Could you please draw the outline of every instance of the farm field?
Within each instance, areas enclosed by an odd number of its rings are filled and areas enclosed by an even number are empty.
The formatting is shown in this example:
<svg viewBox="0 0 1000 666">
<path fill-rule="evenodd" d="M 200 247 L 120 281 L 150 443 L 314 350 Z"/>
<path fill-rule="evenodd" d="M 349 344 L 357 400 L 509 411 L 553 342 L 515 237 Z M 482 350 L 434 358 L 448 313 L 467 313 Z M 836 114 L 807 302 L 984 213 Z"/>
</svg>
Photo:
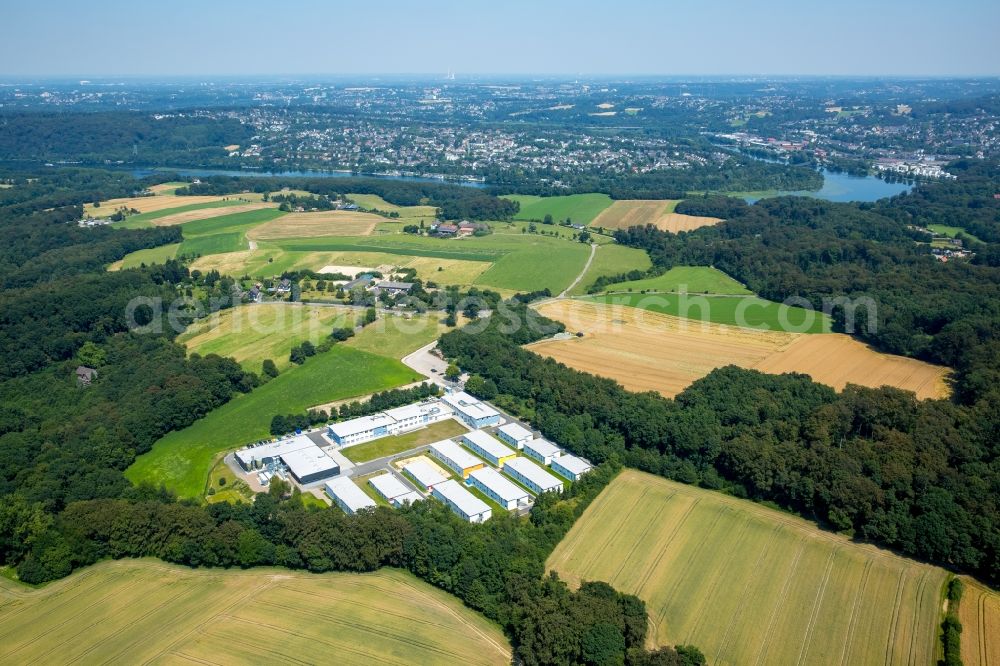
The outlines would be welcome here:
<svg viewBox="0 0 1000 666">
<path fill-rule="evenodd" d="M 963 596 L 959 606 L 959 618 L 963 628 L 961 638 L 961 657 L 965 666 L 987 666 L 1000 664 L 1000 594 L 967 577 L 961 577 L 965 586 Z"/>
<path fill-rule="evenodd" d="M 166 212 L 170 214 L 144 219 L 154 226 L 173 226 L 206 219 L 263 209 L 275 209 L 274 204 L 258 203 L 234 203 L 227 201 L 225 206 L 201 206 L 184 211 L 177 212 L 172 209 L 165 211 L 158 211 L 158 213 Z"/>
<path fill-rule="evenodd" d="M 181 245 L 180 243 L 176 243 L 157 247 L 139 250 L 128 254 L 120 260 L 109 265 L 107 269 L 111 271 L 138 267 L 143 264 L 149 265 L 156 264 L 162 264 L 171 259 L 175 258 Z"/>
<path fill-rule="evenodd" d="M 436 339 L 449 329 L 444 325 L 441 313 L 433 313 L 424 315 L 384 315 L 342 344 L 355 349 L 395 359 L 401 359 L 411 353 Z"/>
<path fill-rule="evenodd" d="M 294 660 L 303 663 L 323 663 L 335 655 L 343 663 L 509 664 L 511 657 L 510 647 L 500 629 L 453 597 L 403 571 L 387 569 L 368 574 L 315 574 L 277 569 L 232 570 L 190 569 L 147 559 L 102 562 L 36 591 L 0 579 L 0 662 L 61 664 L 95 662 L 125 664 L 148 663 L 256 663 Z"/>
<path fill-rule="evenodd" d="M 378 195 L 366 194 L 346 194 L 347 198 L 362 208 L 382 211 L 386 213 L 397 213 L 400 217 L 395 219 L 400 223 L 417 223 L 422 220 L 428 223 L 435 221 L 437 209 L 433 206 L 426 205 L 406 206 L 399 206 L 388 202 Z"/>
<path fill-rule="evenodd" d="M 260 374 L 263 360 L 271 358 L 280 370 L 290 366 L 289 356 L 291 348 L 307 340 L 316 345 L 325 340 L 334 327 L 353 326 L 357 314 L 353 309 L 324 306 L 313 306 L 284 303 L 262 303 L 245 305 L 219 311 L 192 324 L 176 340 L 187 347 L 188 351 L 203 355 L 212 354 L 233 358 L 247 370 Z"/>
<path fill-rule="evenodd" d="M 266 240 L 337 236 L 366 236 L 371 234 L 375 228 L 384 218 L 374 214 L 345 211 L 321 211 L 323 212 L 291 213 L 257 226 L 248 233 L 249 237 L 256 240 Z"/>
<path fill-rule="evenodd" d="M 353 462 L 359 463 L 397 454 L 418 447 L 454 437 L 469 432 L 466 428 L 453 419 L 446 419 L 415 431 L 396 436 L 384 437 L 380 439 L 340 449 L 340 453 Z"/>
<path fill-rule="evenodd" d="M 183 430 L 170 432 L 155 443 L 151 451 L 139 456 L 125 472 L 127 478 L 136 483 L 148 482 L 158 486 L 162 484 L 183 498 L 197 498 L 203 495 L 209 471 L 218 455 L 269 435 L 272 416 L 304 412 L 312 406 L 384 390 L 418 381 L 423 378 L 396 360 L 357 350 L 338 344 L 329 351 L 312 356 L 303 365 L 290 368 L 248 394 L 238 395 Z"/>
<path fill-rule="evenodd" d="M 185 206 L 198 205 L 224 201 L 224 196 L 178 196 L 174 194 L 161 194 L 152 196 L 117 198 L 100 202 L 100 206 L 95 206 L 91 203 L 84 206 L 84 214 L 99 215 L 112 212 L 122 207 L 139 210 L 141 214 Z"/>
<path fill-rule="evenodd" d="M 584 337 L 536 342 L 526 348 L 577 369 L 613 379 L 629 390 L 642 391 L 652 390 L 670 398 L 716 368 L 731 364 L 770 373 L 798 372 L 808 374 L 817 382 L 841 389 L 848 382 L 873 387 L 889 384 L 915 393 L 921 398 L 948 396 L 946 381 L 948 369 L 912 359 L 879 353 L 843 334 L 807 335 L 739 328 L 694 321 L 623 306 L 605 306 L 582 300 L 543 303 L 536 309 L 542 314 L 565 323 L 569 332 L 585 332 Z"/>
<path fill-rule="evenodd" d="M 219 216 L 185 223 L 183 230 L 184 240 L 179 250 L 179 254 L 185 256 L 201 256 L 239 251 L 248 248 L 247 232 L 259 225 L 281 217 L 286 214 L 274 208 L 269 208 Z"/>
<path fill-rule="evenodd" d="M 581 295 L 586 293 L 588 289 L 598 277 L 615 275 L 635 270 L 644 271 L 650 269 L 651 263 L 647 253 L 640 249 L 627 247 L 615 244 L 606 244 L 598 247 L 590 266 L 582 278 L 570 292 L 570 295 Z"/>
<path fill-rule="evenodd" d="M 560 196 L 543 197 L 532 195 L 509 195 L 502 197 L 510 200 L 517 201 L 520 205 L 520 209 L 514 218 L 518 220 L 527 220 L 542 221 L 546 215 L 551 215 L 556 223 L 569 219 L 578 224 L 588 225 L 604 210 L 613 204 L 611 198 L 605 194 L 595 193 L 588 193 Z"/>
<path fill-rule="evenodd" d="M 982 242 L 975 236 L 961 227 L 944 225 L 928 225 L 928 229 L 935 233 L 951 238 L 955 238 L 961 233 L 973 240 L 978 242 Z"/>
<path fill-rule="evenodd" d="M 651 224 L 662 230 L 673 232 L 688 231 L 722 222 L 717 218 L 684 215 L 673 212 L 679 200 L 620 200 L 615 202 L 592 221 L 590 226 L 608 229 L 626 229 L 632 226 L 643 226 Z"/>
<path fill-rule="evenodd" d="M 753 295 L 753 292 L 721 271 L 714 268 L 703 266 L 677 266 L 656 277 L 613 284 L 606 288 L 608 292 L 652 290 L 659 292 L 678 292 L 683 288 L 689 293 L 697 293 L 727 295 Z"/>
<path fill-rule="evenodd" d="M 815 334 L 829 332 L 832 325 L 829 317 L 821 312 L 780 304 L 753 296 L 732 296 L 660 293 L 656 294 L 617 293 L 613 294 L 589 296 L 585 300 L 599 303 L 628 306 L 659 313 L 725 325 L 764 330 Z"/>
<path fill-rule="evenodd" d="M 585 580 L 600 580 L 645 599 L 650 619 L 650 643 L 658 645 L 686 643 L 698 645 L 710 664 L 934 664 L 946 572 L 819 529 L 804 520 L 753 503 L 627 469 L 588 508 L 548 559 L 547 566 L 573 585 Z"/>
</svg>

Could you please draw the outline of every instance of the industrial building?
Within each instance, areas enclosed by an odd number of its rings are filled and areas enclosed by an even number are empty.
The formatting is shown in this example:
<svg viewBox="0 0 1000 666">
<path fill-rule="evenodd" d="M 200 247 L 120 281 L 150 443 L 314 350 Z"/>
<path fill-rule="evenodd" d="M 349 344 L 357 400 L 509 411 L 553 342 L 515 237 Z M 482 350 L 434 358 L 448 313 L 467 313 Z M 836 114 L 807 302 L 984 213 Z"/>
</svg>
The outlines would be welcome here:
<svg viewBox="0 0 1000 666">
<path fill-rule="evenodd" d="M 361 443 L 387 436 L 403 433 L 454 416 L 451 409 L 437 400 L 403 406 L 374 414 L 337 423 L 328 426 L 328 435 L 338 446 L 347 446 Z"/>
<path fill-rule="evenodd" d="M 553 491 L 562 492 L 563 482 L 526 458 L 522 457 L 517 457 L 506 462 L 503 467 L 503 472 L 536 494 Z"/>
<path fill-rule="evenodd" d="M 462 391 L 456 391 L 445 395 L 440 399 L 453 410 L 459 418 L 472 428 L 478 428 L 500 424 L 502 420 L 499 412 L 487 404 Z"/>
<path fill-rule="evenodd" d="M 444 440 L 430 445 L 429 449 L 432 456 L 443 463 L 463 478 L 467 478 L 471 472 L 484 466 L 483 461 L 469 453 L 450 440 Z"/>
<path fill-rule="evenodd" d="M 297 482 L 304 484 L 315 482 L 339 474 L 340 470 L 339 464 L 331 458 L 311 439 L 306 434 L 295 437 L 235 451 L 234 458 L 244 471 L 248 472 L 276 467 L 279 463 L 288 467 L 289 471 Z"/>
<path fill-rule="evenodd" d="M 567 454 L 552 460 L 551 469 L 566 478 L 575 481 L 592 469 L 591 465 L 581 458 Z"/>
<path fill-rule="evenodd" d="M 473 523 L 483 523 L 491 517 L 491 510 L 488 505 L 464 488 L 456 480 L 449 480 L 434 486 L 432 496 L 446 504 L 452 511 L 462 518 Z"/>
<path fill-rule="evenodd" d="M 531 431 L 517 423 L 513 422 L 502 426 L 497 430 L 497 434 L 500 439 L 517 450 L 521 450 L 525 444 L 533 439 L 533 435 Z"/>
<path fill-rule="evenodd" d="M 531 497 L 529 493 L 509 480 L 492 468 L 485 467 L 471 473 L 468 479 L 468 483 L 482 492 L 506 509 L 513 510 L 530 501 Z"/>
<path fill-rule="evenodd" d="M 348 515 L 353 515 L 363 509 L 371 509 L 376 507 L 376 503 L 349 478 L 345 477 L 339 477 L 325 483 L 325 490 L 328 496 Z"/>
<path fill-rule="evenodd" d="M 484 431 L 475 430 L 462 435 L 461 440 L 464 445 L 479 456 L 485 459 L 495 467 L 500 467 L 507 460 L 517 456 L 517 452 L 503 444 Z"/>
<path fill-rule="evenodd" d="M 379 495 L 393 506 L 397 507 L 408 502 L 410 503 L 424 499 L 420 494 L 410 489 L 391 473 L 386 473 L 369 479 L 368 483 L 372 486 Z"/>
<path fill-rule="evenodd" d="M 407 464 L 403 468 L 403 473 L 420 487 L 425 490 L 429 491 L 437 484 L 447 480 L 433 465 L 424 460 L 416 460 Z"/>
<path fill-rule="evenodd" d="M 525 444 L 524 449 L 525 455 L 546 466 L 552 463 L 553 459 L 561 455 L 561 450 L 556 446 L 550 442 L 541 438 L 537 438 Z"/>
</svg>

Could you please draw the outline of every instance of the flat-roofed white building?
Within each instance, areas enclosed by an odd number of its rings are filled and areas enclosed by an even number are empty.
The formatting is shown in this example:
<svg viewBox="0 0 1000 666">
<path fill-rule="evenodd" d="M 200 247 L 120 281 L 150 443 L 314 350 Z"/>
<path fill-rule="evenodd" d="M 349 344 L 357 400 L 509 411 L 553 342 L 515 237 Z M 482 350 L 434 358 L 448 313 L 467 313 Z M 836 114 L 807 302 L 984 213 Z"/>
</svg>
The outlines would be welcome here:
<svg viewBox="0 0 1000 666">
<path fill-rule="evenodd" d="M 456 480 L 449 480 L 434 486 L 432 496 L 446 504 L 456 515 L 472 523 L 483 523 L 491 517 L 491 510 L 489 506 L 464 488 Z"/>
<path fill-rule="evenodd" d="M 524 445 L 524 454 L 543 465 L 549 465 L 557 457 L 561 455 L 561 450 L 556 446 L 550 442 L 540 437 L 529 442 Z"/>
<path fill-rule="evenodd" d="M 295 480 L 301 484 L 311 483 L 340 474 L 340 465 L 323 451 L 312 439 L 305 435 L 295 437 L 235 451 L 234 458 L 243 469 L 248 472 L 261 469 L 279 461 L 287 467 Z"/>
<path fill-rule="evenodd" d="M 328 433 L 333 441 L 341 446 L 347 446 L 373 440 L 390 434 L 390 428 L 396 421 L 385 413 L 381 412 L 375 414 L 328 425 Z"/>
<path fill-rule="evenodd" d="M 404 433 L 444 419 L 452 417 L 454 413 L 450 407 L 438 400 L 430 400 L 387 410 L 371 415 L 351 419 L 328 426 L 328 436 L 340 446 L 347 446 L 361 443 L 387 436 Z"/>
<path fill-rule="evenodd" d="M 282 460 L 295 480 L 301 484 L 311 483 L 337 475 L 340 471 L 340 465 L 316 445 L 280 455 Z"/>
<path fill-rule="evenodd" d="M 432 456 L 443 463 L 455 472 L 461 475 L 463 479 L 468 477 L 469 473 L 483 467 L 486 464 L 450 440 L 443 440 L 430 445 L 429 449 Z"/>
<path fill-rule="evenodd" d="M 586 461 L 578 457 L 568 454 L 559 457 L 553 460 L 551 465 L 551 469 L 564 477 L 573 481 L 578 481 L 581 477 L 592 469 L 592 466 Z"/>
<path fill-rule="evenodd" d="M 429 491 L 437 484 L 447 480 L 447 477 L 443 475 L 431 464 L 424 460 L 415 460 L 403 466 L 403 473 L 417 484 L 419 488 Z"/>
<path fill-rule="evenodd" d="M 531 497 L 529 493 L 492 468 L 485 467 L 471 473 L 468 479 L 468 483 L 482 492 L 507 510 L 513 510 L 530 501 Z"/>
<path fill-rule="evenodd" d="M 418 491 L 411 491 L 395 498 L 390 502 L 394 508 L 398 508 L 407 504 L 412 504 L 418 501 L 422 501 L 424 498 Z"/>
<path fill-rule="evenodd" d="M 464 445 L 479 456 L 486 459 L 491 464 L 499 468 L 507 460 L 516 456 L 517 452 L 502 443 L 484 431 L 477 430 L 462 434 L 461 440 Z"/>
<path fill-rule="evenodd" d="M 387 473 L 370 478 L 368 482 L 382 498 L 391 503 L 394 498 L 407 494 L 412 491 L 391 473 Z"/>
<path fill-rule="evenodd" d="M 500 413 L 489 405 L 462 391 L 456 391 L 445 395 L 440 399 L 447 405 L 470 427 L 477 428 L 493 425 L 499 425 L 502 421 Z"/>
<path fill-rule="evenodd" d="M 503 468 L 503 472 L 536 494 L 540 494 L 544 492 L 563 492 L 563 482 L 523 456 L 506 461 Z"/>
<path fill-rule="evenodd" d="M 500 439 L 517 450 L 521 450 L 525 444 L 533 439 L 533 433 L 518 423 L 512 422 L 498 428 L 497 434 Z"/>
<path fill-rule="evenodd" d="M 327 494 L 346 514 L 353 515 L 364 509 L 371 509 L 377 506 L 375 502 L 350 479 L 346 477 L 339 477 L 325 483 L 325 490 Z"/>
</svg>

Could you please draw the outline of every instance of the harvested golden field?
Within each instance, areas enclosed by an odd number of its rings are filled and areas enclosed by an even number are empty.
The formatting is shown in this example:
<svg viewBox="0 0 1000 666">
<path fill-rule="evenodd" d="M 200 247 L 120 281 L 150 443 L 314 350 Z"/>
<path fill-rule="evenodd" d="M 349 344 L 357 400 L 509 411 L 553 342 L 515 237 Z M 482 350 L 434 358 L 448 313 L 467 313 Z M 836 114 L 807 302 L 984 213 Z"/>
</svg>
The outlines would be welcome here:
<svg viewBox="0 0 1000 666">
<path fill-rule="evenodd" d="M 718 218 L 683 215 L 673 212 L 678 200 L 619 200 L 603 211 L 594 219 L 590 226 L 608 229 L 625 229 L 632 226 L 643 226 L 651 224 L 663 230 L 673 232 L 688 231 L 722 222 Z"/>
<path fill-rule="evenodd" d="M 793 372 L 809 374 L 817 381 L 841 390 L 849 383 L 875 387 L 887 385 L 912 391 L 921 399 L 948 397 L 950 390 L 947 383 L 948 369 L 909 358 L 881 353 L 843 333 L 799 336 L 793 343 L 752 367 L 761 371 L 774 374 Z"/>
<path fill-rule="evenodd" d="M 541 314 L 566 323 L 568 332 L 584 331 L 584 337 L 561 340 L 546 340 L 527 346 L 530 350 L 552 358 L 576 369 L 614 379 L 631 391 L 656 391 L 670 398 L 716 368 L 731 364 L 751 367 L 793 342 L 795 334 L 728 327 L 655 313 L 630 307 L 598 304 L 581 301 L 560 300 L 548 302 L 536 308 Z"/>
<path fill-rule="evenodd" d="M 936 656 L 945 570 L 918 563 L 819 529 L 807 521 L 750 502 L 627 469 L 597 497 L 549 557 L 547 566 L 573 585 L 583 580 L 600 580 L 645 599 L 650 620 L 650 643 L 657 645 L 688 643 L 699 646 L 710 664 L 933 664 Z"/>
<path fill-rule="evenodd" d="M 275 662 L 318 663 L 362 663 L 509 664 L 511 649 L 499 628 L 464 606 L 458 600 L 402 571 L 386 569 L 372 574 L 312 574 L 275 569 L 229 570 L 189 569 L 152 560 L 121 560 L 100 563 L 36 591 L 0 579 L 0 663 L 182 663 L 223 664 Z"/>
<path fill-rule="evenodd" d="M 248 203 L 230 206 L 203 208 L 164 215 L 151 220 L 153 226 L 170 226 L 183 224 L 189 222 L 234 214 L 266 208 L 276 208 L 275 204 L 263 203 Z M 183 197 L 187 199 L 196 197 Z"/>
<path fill-rule="evenodd" d="M 383 218 L 374 214 L 345 211 L 321 211 L 323 212 L 292 213 L 258 226 L 248 233 L 248 237 L 258 240 L 268 240 L 306 238 L 333 236 L 366 236 L 371 234 L 375 227 Z"/>
<path fill-rule="evenodd" d="M 100 208 L 96 208 L 91 204 L 84 205 L 84 213 L 92 215 L 110 213 L 123 206 L 129 209 L 135 209 L 143 213 L 159 211 L 170 208 L 221 201 L 225 198 L 221 196 L 178 196 L 169 194 L 151 196 L 113 199 L 101 203 Z"/>
<path fill-rule="evenodd" d="M 731 364 L 770 373 L 798 372 L 808 374 L 816 381 L 841 390 L 847 383 L 876 387 L 886 384 L 915 392 L 919 398 L 945 397 L 949 393 L 946 381 L 948 369 L 912 359 L 879 353 L 843 334 L 802 334 L 754 330 L 686 319 L 625 306 L 570 300 L 543 303 L 537 309 L 542 314 L 565 323 L 569 332 L 584 332 L 584 337 L 542 341 L 528 346 L 531 350 L 577 369 L 616 380 L 629 390 L 642 391 L 652 390 L 670 398 L 716 368 Z"/>
<path fill-rule="evenodd" d="M 995 666 L 1000 663 L 1000 594 L 967 577 L 962 577 L 965 587 L 962 599 L 959 605 L 959 618 L 963 627 L 961 638 L 961 656 L 965 666 Z"/>
</svg>

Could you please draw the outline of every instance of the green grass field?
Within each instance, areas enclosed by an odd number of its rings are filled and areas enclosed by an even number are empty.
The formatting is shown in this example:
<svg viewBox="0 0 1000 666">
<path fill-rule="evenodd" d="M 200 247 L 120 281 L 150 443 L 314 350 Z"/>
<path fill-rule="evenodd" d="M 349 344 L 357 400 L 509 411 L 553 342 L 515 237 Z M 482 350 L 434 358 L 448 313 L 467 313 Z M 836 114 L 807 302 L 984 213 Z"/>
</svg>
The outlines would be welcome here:
<svg viewBox="0 0 1000 666">
<path fill-rule="evenodd" d="M 366 327 L 354 337 L 343 343 L 348 347 L 390 358 L 400 359 L 438 338 L 443 333 L 449 330 L 442 324 L 443 318 L 440 313 L 426 315 L 414 315 L 407 317 L 402 315 L 382 316 L 375 322 Z"/>
<path fill-rule="evenodd" d="M 338 345 L 329 351 L 309 358 L 305 364 L 291 368 L 248 394 L 240 395 L 206 415 L 184 430 L 171 432 L 155 443 L 151 451 L 140 456 L 126 471 L 126 477 L 136 484 L 146 482 L 158 486 L 162 484 L 182 497 L 195 498 L 203 496 L 209 471 L 218 455 L 269 435 L 270 422 L 274 415 L 302 413 L 311 406 L 364 395 L 418 381 L 423 378 L 396 360 Z"/>
<path fill-rule="evenodd" d="M 607 292 L 631 291 L 636 292 L 646 290 L 661 292 L 678 292 L 683 288 L 689 293 L 697 293 L 727 295 L 752 295 L 751 291 L 724 273 L 714 268 L 702 266 L 677 266 L 657 277 L 608 285 Z"/>
<path fill-rule="evenodd" d="M 435 220 L 436 208 L 428 205 L 412 206 L 399 206 L 388 202 L 378 195 L 366 194 L 347 194 L 347 198 L 354 202 L 360 207 L 370 210 L 377 210 L 389 213 L 395 212 L 400 216 L 396 219 L 397 223 L 408 223 L 423 220 L 426 224 Z"/>
<path fill-rule="evenodd" d="M 246 232 L 258 225 L 285 215 L 281 210 L 268 208 L 220 216 L 186 223 L 182 226 L 183 242 L 178 252 L 182 256 L 203 256 L 240 251 L 249 248 Z"/>
<path fill-rule="evenodd" d="M 764 330 L 806 333 L 827 333 L 832 331 L 831 319 L 821 312 L 780 304 L 753 296 L 705 296 L 696 294 L 682 295 L 666 293 L 650 294 L 629 293 L 587 296 L 585 300 L 642 308 L 649 311 L 727 325 Z"/>
<path fill-rule="evenodd" d="M 977 237 L 961 227 L 944 225 L 928 225 L 928 229 L 937 234 L 945 236 L 949 238 L 954 238 L 958 236 L 958 234 L 963 234 L 973 241 L 981 242 Z"/>
<path fill-rule="evenodd" d="M 692 643 L 702 650 L 710 664 L 934 664 L 937 656 L 938 631 L 946 572 L 822 531 L 807 521 L 745 501 L 627 469 L 592 503 L 548 559 L 548 567 L 573 584 L 585 579 L 606 581 L 621 591 L 633 593 L 646 601 L 652 642 L 661 645 Z"/>
<path fill-rule="evenodd" d="M 587 293 L 587 289 L 591 286 L 598 277 L 615 275 L 635 270 L 645 271 L 649 269 L 651 265 L 648 255 L 644 250 L 622 246 L 615 244 L 607 244 L 599 247 L 590 266 L 578 284 L 571 290 L 570 295 L 579 295 Z"/>
<path fill-rule="evenodd" d="M 511 649 L 499 626 L 467 608 L 456 598 L 401 570 L 385 569 L 369 574 L 326 573 L 318 574 L 269 568 L 248 570 L 190 569 L 149 559 L 105 561 L 37 590 L 0 579 L 0 663 L 16 664 L 123 663 L 196 663 L 245 664 L 269 662 L 321 663 L 510 664 Z"/>
<path fill-rule="evenodd" d="M 341 453 L 353 462 L 359 463 L 397 454 L 418 447 L 454 437 L 469 431 L 453 419 L 447 419 L 412 432 L 401 435 L 387 437 L 341 449 Z"/>
<path fill-rule="evenodd" d="M 272 359 L 280 370 L 288 367 L 291 348 L 307 340 L 318 346 L 335 327 L 354 326 L 357 313 L 352 309 L 323 306 L 300 306 L 282 302 L 245 305 L 222 310 L 194 323 L 178 337 L 178 342 L 185 345 L 189 351 L 204 355 L 211 354 L 235 358 L 245 369 L 260 374 L 263 359 Z"/>
<path fill-rule="evenodd" d="M 108 270 L 118 270 L 138 267 L 142 265 L 162 264 L 171 259 L 175 258 L 181 245 L 180 243 L 175 243 L 136 251 L 128 254 L 122 259 L 108 266 Z"/>
<path fill-rule="evenodd" d="M 543 197 L 531 195 L 510 195 L 503 197 L 520 203 L 520 211 L 516 214 L 515 219 L 542 221 L 547 214 L 552 216 L 555 221 L 559 222 L 569 218 L 575 223 L 589 225 L 598 214 L 611 205 L 612 201 L 606 194 L 592 193 L 561 196 Z"/>
</svg>

